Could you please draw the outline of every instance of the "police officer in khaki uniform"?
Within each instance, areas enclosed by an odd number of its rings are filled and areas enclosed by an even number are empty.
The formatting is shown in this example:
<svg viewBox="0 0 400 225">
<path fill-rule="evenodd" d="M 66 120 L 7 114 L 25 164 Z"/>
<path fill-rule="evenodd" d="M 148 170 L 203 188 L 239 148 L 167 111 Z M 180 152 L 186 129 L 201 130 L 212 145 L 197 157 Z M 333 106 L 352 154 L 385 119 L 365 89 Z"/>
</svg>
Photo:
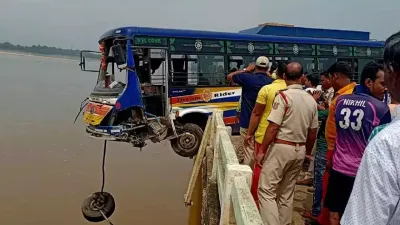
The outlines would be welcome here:
<svg viewBox="0 0 400 225">
<path fill-rule="evenodd" d="M 258 191 L 261 216 L 265 225 L 290 225 L 292 217 L 293 200 L 295 184 L 303 163 L 306 154 L 310 155 L 316 139 L 318 124 L 317 104 L 311 95 L 304 91 L 302 87 L 303 70 L 301 65 L 296 62 L 288 63 L 287 72 L 284 77 L 288 89 L 278 92 L 274 100 L 273 107 L 268 119 L 269 122 L 261 148 L 256 154 L 256 163 L 264 165 L 260 177 Z"/>
</svg>

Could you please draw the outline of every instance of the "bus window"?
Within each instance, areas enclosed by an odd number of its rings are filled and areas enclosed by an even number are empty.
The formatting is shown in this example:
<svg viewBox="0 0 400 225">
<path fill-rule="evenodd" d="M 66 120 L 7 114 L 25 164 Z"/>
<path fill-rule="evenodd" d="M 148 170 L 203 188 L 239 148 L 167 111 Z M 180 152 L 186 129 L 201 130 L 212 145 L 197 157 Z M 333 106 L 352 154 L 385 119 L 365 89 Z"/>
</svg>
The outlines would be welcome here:
<svg viewBox="0 0 400 225">
<path fill-rule="evenodd" d="M 167 75 L 166 60 L 166 55 L 165 50 L 159 49 L 152 49 L 151 56 L 150 67 L 151 65 L 151 83 L 155 85 L 164 85 L 165 83 L 165 76 Z"/>
<path fill-rule="evenodd" d="M 330 66 L 336 62 L 336 58 L 319 58 L 317 59 L 318 65 L 318 72 L 321 73 L 327 70 Z"/>
<path fill-rule="evenodd" d="M 115 81 L 125 83 L 126 81 L 126 71 L 124 70 L 120 71 L 117 67 L 115 64 L 115 66 L 114 73 L 112 73 L 111 66 L 108 66 L 107 71 L 110 74 L 112 74 L 111 78 L 112 81 Z"/>
<path fill-rule="evenodd" d="M 138 48 L 134 50 L 134 58 L 136 65 L 137 73 L 141 84 L 142 83 L 150 83 L 154 85 L 164 85 L 165 77 L 166 73 L 165 54 L 165 50 L 159 49 L 154 49 Z"/>
<path fill-rule="evenodd" d="M 107 66 L 107 70 L 106 74 L 110 75 L 111 79 L 111 82 L 117 81 L 118 82 L 126 84 L 126 71 L 122 70 L 122 71 L 119 70 L 116 63 L 115 64 L 116 60 L 113 55 L 112 50 L 110 50 L 107 58 L 106 59 Z"/>
<path fill-rule="evenodd" d="M 287 57 L 274 57 L 274 62 L 279 64 L 279 62 L 283 61 L 287 63 L 289 62 L 289 58 Z M 271 59 L 270 64 L 272 61 Z"/>
<path fill-rule="evenodd" d="M 241 70 L 245 68 L 251 63 L 255 63 L 256 59 L 256 57 L 254 56 L 229 56 L 229 71 L 235 68 L 239 70 Z"/>
<path fill-rule="evenodd" d="M 208 55 L 171 55 L 171 70 L 173 71 L 172 76 L 172 84 L 180 86 L 183 85 L 189 85 L 218 86 L 225 85 L 225 81 L 224 56 Z"/>
<path fill-rule="evenodd" d="M 195 60 L 196 63 L 192 63 L 189 69 L 189 79 L 191 80 L 191 84 L 197 85 L 203 85 L 220 86 L 225 85 L 225 76 L 224 60 L 224 56 L 212 55 L 189 55 L 190 60 Z M 196 84 L 192 80 L 198 80 Z"/>
<path fill-rule="evenodd" d="M 358 59 L 353 59 L 352 72 L 352 76 L 351 80 L 357 82 L 359 81 L 359 68 Z"/>
<path fill-rule="evenodd" d="M 201 75 L 199 69 L 198 71 L 199 66 L 198 65 L 198 61 L 196 60 L 192 61 L 189 61 L 188 64 L 188 84 L 191 85 L 197 85 L 199 83 L 198 80 L 199 79 L 198 75 Z"/>
<path fill-rule="evenodd" d="M 172 73 L 170 74 L 171 76 L 171 81 L 172 85 L 180 86 L 184 86 L 188 84 L 188 72 L 187 68 L 188 66 L 188 61 L 186 56 L 184 55 L 171 55 L 171 64 L 170 69 Z"/>
<path fill-rule="evenodd" d="M 363 58 L 365 59 L 354 59 L 354 75 L 353 80 L 357 82 L 360 82 L 361 77 L 361 73 L 364 68 L 368 63 L 373 62 L 375 61 L 379 63 L 379 61 L 372 59 L 367 59 Z M 383 64 L 382 61 L 381 64 Z"/>
<path fill-rule="evenodd" d="M 274 57 L 274 59 L 276 62 L 283 61 L 289 61 L 289 58 L 287 57 Z"/>
<path fill-rule="evenodd" d="M 134 51 L 134 58 L 136 65 L 136 70 L 140 83 L 149 83 L 151 82 L 150 55 L 150 49 L 149 49 L 140 48 L 132 50 Z"/>
<path fill-rule="evenodd" d="M 295 57 L 291 57 L 289 61 L 296 62 L 300 63 L 303 67 L 303 72 L 311 73 L 315 72 L 315 69 L 314 58 Z"/>
<path fill-rule="evenodd" d="M 229 71 L 236 68 L 240 70 L 246 68 L 249 64 L 254 63 L 255 63 L 258 56 L 230 56 L 229 59 Z M 272 64 L 273 57 L 269 57 L 270 64 L 268 65 L 271 66 Z"/>
</svg>

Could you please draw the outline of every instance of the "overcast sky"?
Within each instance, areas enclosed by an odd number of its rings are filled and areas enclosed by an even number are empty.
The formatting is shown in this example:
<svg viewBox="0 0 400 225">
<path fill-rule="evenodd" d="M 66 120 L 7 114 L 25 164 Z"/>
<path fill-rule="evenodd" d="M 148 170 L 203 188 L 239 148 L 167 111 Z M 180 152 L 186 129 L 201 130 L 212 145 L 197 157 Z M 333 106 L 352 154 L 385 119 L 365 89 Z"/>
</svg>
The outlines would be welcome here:
<svg viewBox="0 0 400 225">
<path fill-rule="evenodd" d="M 84 49 L 97 49 L 97 41 L 101 34 L 109 29 L 121 26 L 142 26 L 223 31 L 233 32 L 252 27 L 265 22 L 276 22 L 293 24 L 297 26 L 324 28 L 358 30 L 371 32 L 371 38 L 383 40 L 396 31 L 400 30 L 400 0 L 259 0 L 136 0 L 0 0 L 0 42 L 9 41 L 15 44 L 27 45 L 38 44 L 65 48 Z"/>
</svg>

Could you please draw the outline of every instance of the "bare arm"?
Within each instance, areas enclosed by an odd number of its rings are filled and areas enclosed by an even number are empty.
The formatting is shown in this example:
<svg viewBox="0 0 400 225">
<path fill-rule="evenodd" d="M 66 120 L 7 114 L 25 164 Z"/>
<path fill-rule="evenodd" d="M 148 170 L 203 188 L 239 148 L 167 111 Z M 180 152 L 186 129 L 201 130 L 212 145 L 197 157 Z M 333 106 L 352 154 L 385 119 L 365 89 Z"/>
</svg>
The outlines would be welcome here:
<svg viewBox="0 0 400 225">
<path fill-rule="evenodd" d="M 265 153 L 267 150 L 270 144 L 272 144 L 275 140 L 277 136 L 279 130 L 282 123 L 285 112 L 285 106 L 283 103 L 282 97 L 279 95 L 275 97 L 274 102 L 273 104 L 277 105 L 277 107 L 273 107 L 270 114 L 268 118 L 269 124 L 266 130 L 263 142 L 261 146 L 261 151 Z"/>
<path fill-rule="evenodd" d="M 253 72 L 255 68 L 255 64 L 249 64 L 249 65 L 244 71 L 242 70 L 238 70 L 227 75 L 227 81 L 232 82 L 233 78 L 233 76 L 237 75 L 238 74 L 242 74 L 240 73 L 247 72 L 251 73 Z"/>
<path fill-rule="evenodd" d="M 227 76 L 227 80 L 230 82 L 232 82 L 233 76 L 244 72 L 245 71 L 240 70 L 236 70 L 238 71 L 235 71 L 231 73 L 230 72 Z"/>
<path fill-rule="evenodd" d="M 306 142 L 306 155 L 310 155 L 314 146 L 316 140 L 318 128 L 319 127 L 318 116 L 317 104 L 316 103 L 315 108 L 314 114 L 312 120 L 312 121 L 309 128 L 308 127 L 308 132 Z"/>
<path fill-rule="evenodd" d="M 306 143 L 306 155 L 310 155 L 314 146 L 316 140 L 317 134 L 317 128 L 310 128 L 309 127 L 308 132 Z"/>
<path fill-rule="evenodd" d="M 281 126 L 275 123 L 270 121 L 266 131 L 265 134 L 264 139 L 262 143 L 261 148 L 262 152 L 265 154 L 269 146 L 270 145 L 274 142 L 278 133 L 280 127 Z"/>
<path fill-rule="evenodd" d="M 259 123 L 261 116 L 264 111 L 265 107 L 265 104 L 256 103 L 256 104 L 252 112 L 252 113 L 248 130 L 248 135 L 252 136 L 253 135 L 254 135 L 256 129 Z"/>
</svg>

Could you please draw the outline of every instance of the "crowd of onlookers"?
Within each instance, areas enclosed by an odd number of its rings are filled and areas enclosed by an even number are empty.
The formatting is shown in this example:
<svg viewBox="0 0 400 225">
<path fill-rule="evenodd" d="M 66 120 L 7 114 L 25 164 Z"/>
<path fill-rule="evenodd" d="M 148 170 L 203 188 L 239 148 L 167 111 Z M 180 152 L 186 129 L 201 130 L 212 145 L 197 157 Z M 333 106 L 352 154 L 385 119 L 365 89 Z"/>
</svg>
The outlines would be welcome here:
<svg viewBox="0 0 400 225">
<path fill-rule="evenodd" d="M 351 81 L 351 68 L 347 62 L 336 62 L 325 71 L 319 74 L 304 74 L 302 65 L 297 62 L 281 61 L 270 67 L 269 59 L 264 56 L 259 57 L 254 64 L 250 64 L 246 69 L 231 72 L 226 79 L 242 86 L 242 93 L 238 117 L 240 125 L 240 132 L 245 148 L 244 163 L 253 168 L 253 178 L 251 190 L 265 225 L 291 225 L 295 185 L 308 185 L 314 194 L 312 210 L 304 212 L 305 224 L 337 225 L 400 224 L 400 136 L 396 134 L 400 127 L 400 109 L 398 105 L 400 98 L 400 32 L 389 37 L 385 44 L 383 64 L 373 61 L 365 65 L 360 76 L 359 85 Z M 309 166 L 304 177 L 298 179 L 305 162 L 309 162 Z M 386 101 L 389 93 L 391 102 Z"/>
</svg>

